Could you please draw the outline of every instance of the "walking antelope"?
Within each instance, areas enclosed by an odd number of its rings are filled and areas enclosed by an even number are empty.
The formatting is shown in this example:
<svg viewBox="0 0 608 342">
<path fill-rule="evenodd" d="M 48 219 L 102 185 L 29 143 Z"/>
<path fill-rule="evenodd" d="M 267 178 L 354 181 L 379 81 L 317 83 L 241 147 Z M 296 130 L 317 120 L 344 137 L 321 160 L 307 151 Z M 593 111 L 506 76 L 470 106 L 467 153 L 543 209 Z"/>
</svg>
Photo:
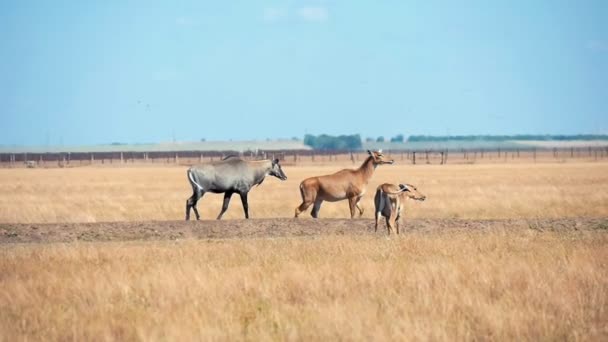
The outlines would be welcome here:
<svg viewBox="0 0 608 342">
<path fill-rule="evenodd" d="M 190 167 L 187 172 L 188 179 L 193 189 L 193 195 L 186 201 L 186 220 L 189 220 L 190 213 L 190 209 L 193 209 L 198 221 L 200 216 L 196 207 L 197 202 L 206 192 L 219 193 L 225 193 L 222 208 L 217 218 L 219 221 L 227 209 L 232 195 L 237 192 L 240 195 L 246 219 L 249 218 L 247 195 L 254 185 L 260 185 L 268 174 L 285 181 L 287 178 L 280 165 L 278 159 L 272 160 L 248 161 L 233 156 L 229 156 L 223 160 L 194 166 Z"/>
<path fill-rule="evenodd" d="M 359 202 L 366 191 L 366 187 L 372 176 L 377 166 L 383 164 L 393 164 L 393 159 L 389 160 L 383 155 L 381 150 L 372 152 L 368 150 L 369 156 L 358 169 L 344 169 L 333 174 L 308 178 L 302 181 L 300 185 L 300 191 L 302 199 L 302 203 L 295 209 L 295 216 L 296 218 L 312 204 L 314 204 L 311 214 L 313 218 L 317 218 L 321 205 L 323 201 L 335 202 L 341 200 L 348 199 L 352 219 L 355 215 L 355 209 L 358 209 L 361 217 L 363 210 L 359 205 Z"/>
<path fill-rule="evenodd" d="M 400 215 L 404 201 L 408 198 L 421 201 L 425 200 L 426 196 L 420 193 L 415 186 L 408 184 L 400 184 L 398 185 L 385 183 L 377 187 L 374 199 L 375 209 L 375 231 L 377 231 L 379 222 L 382 216 L 385 217 L 387 226 L 388 234 L 391 232 L 391 228 L 395 227 L 398 235 L 399 233 L 399 225 Z"/>
</svg>

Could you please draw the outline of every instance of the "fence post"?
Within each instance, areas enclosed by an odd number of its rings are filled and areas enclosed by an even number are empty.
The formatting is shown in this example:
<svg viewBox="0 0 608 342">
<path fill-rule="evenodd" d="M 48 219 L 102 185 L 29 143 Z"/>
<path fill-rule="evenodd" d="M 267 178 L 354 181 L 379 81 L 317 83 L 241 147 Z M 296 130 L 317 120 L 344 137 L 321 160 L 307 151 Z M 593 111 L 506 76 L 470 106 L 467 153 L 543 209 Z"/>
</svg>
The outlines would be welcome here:
<svg viewBox="0 0 608 342">
<path fill-rule="evenodd" d="M 416 153 L 414 150 L 412 153 L 413 158 L 412 156 L 412 161 L 415 166 L 416 162 Z"/>
</svg>

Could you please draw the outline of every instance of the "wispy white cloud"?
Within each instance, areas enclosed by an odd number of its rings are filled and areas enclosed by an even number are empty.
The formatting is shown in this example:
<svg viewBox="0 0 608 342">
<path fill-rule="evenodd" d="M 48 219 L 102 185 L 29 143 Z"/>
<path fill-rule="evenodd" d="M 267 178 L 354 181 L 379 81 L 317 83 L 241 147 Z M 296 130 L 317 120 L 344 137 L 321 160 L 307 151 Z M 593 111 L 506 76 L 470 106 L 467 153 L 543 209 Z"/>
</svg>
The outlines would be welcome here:
<svg viewBox="0 0 608 342">
<path fill-rule="evenodd" d="M 317 7 L 302 7 L 297 10 L 297 13 L 299 17 L 306 21 L 320 22 L 324 22 L 329 20 L 329 14 L 327 8 L 319 6 Z"/>
<path fill-rule="evenodd" d="M 588 40 L 586 44 L 586 48 L 591 50 L 594 51 L 608 52 L 608 41 L 600 40 Z"/>
<path fill-rule="evenodd" d="M 287 9 L 283 8 L 272 7 L 268 7 L 264 9 L 263 17 L 264 21 L 271 22 L 275 22 L 283 19 L 287 17 L 288 11 L 287 13 Z"/>
</svg>

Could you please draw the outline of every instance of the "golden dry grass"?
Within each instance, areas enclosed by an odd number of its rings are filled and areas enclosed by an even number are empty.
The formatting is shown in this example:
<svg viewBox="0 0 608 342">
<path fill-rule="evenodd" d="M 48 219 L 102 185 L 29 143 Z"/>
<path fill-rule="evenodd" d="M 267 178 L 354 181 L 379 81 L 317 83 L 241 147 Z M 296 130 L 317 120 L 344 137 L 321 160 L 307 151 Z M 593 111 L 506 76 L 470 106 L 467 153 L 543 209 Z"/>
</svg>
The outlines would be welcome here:
<svg viewBox="0 0 608 342">
<path fill-rule="evenodd" d="M 362 204 L 366 210 L 364 217 L 373 218 L 373 194 L 377 185 L 386 182 L 408 182 L 416 185 L 429 198 L 425 203 L 409 202 L 409 217 L 428 218 L 492 219 L 497 218 L 549 218 L 583 216 L 608 216 L 608 163 L 577 163 L 450 165 L 396 165 L 379 167 L 367 190 Z M 186 167 L 119 167 L 115 168 L 89 167 L 66 169 L 0 169 L 0 222 L 84 222 L 154 220 L 178 220 L 184 217 L 185 201 L 192 193 L 186 178 Z M 305 177 L 331 173 L 345 167 L 354 167 L 349 162 L 338 165 L 283 167 L 289 178 L 285 183 L 271 177 L 250 193 L 250 214 L 254 218 L 292 217 L 295 207 L 300 203 L 299 184 Z M 208 194 L 198 204 L 203 219 L 215 218 L 221 209 L 222 195 Z M 349 217 L 348 202 L 323 203 L 320 217 Z M 239 197 L 235 195 L 225 218 L 243 218 L 243 213 Z"/>
<path fill-rule="evenodd" d="M 605 230 L 587 230 L 556 233 L 506 229 L 489 231 L 448 230 L 429 233 L 410 233 L 399 238 L 387 239 L 383 236 L 327 236 L 319 239 L 303 238 L 158 242 L 53 244 L 47 245 L 11 245 L 0 248 L 0 340 L 401 340 L 600 340 L 608 338 L 608 235 Z"/>
</svg>

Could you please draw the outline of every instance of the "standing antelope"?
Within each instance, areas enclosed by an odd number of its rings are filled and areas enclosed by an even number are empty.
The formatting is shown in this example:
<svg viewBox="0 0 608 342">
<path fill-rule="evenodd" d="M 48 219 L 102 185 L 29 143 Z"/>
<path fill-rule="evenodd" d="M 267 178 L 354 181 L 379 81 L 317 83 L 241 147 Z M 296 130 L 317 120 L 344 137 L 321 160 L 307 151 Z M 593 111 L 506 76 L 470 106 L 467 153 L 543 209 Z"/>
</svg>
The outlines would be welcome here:
<svg viewBox="0 0 608 342">
<path fill-rule="evenodd" d="M 230 156 L 220 161 L 197 165 L 189 168 L 187 172 L 188 179 L 193 189 L 193 195 L 186 201 L 186 220 L 189 220 L 190 213 L 190 209 L 193 209 L 198 221 L 200 218 L 196 205 L 198 201 L 206 192 L 219 193 L 225 193 L 223 204 L 221 211 L 217 218 L 219 221 L 227 209 L 232 195 L 237 192 L 240 195 L 246 219 L 249 218 L 247 195 L 254 185 L 260 185 L 268 174 L 285 181 L 287 178 L 280 165 L 278 159 L 272 160 L 248 161 L 232 156 Z"/>
<path fill-rule="evenodd" d="M 321 205 L 323 201 L 335 202 L 341 200 L 348 199 L 352 219 L 355 215 L 355 209 L 358 209 L 361 217 L 363 211 L 359 204 L 359 202 L 366 191 L 366 187 L 374 172 L 377 166 L 383 164 L 393 164 L 393 160 L 387 160 L 381 150 L 372 152 L 368 150 L 369 156 L 358 169 L 344 169 L 333 174 L 307 178 L 301 182 L 300 187 L 302 202 L 295 210 L 295 216 L 296 218 L 312 204 L 314 204 L 311 214 L 312 218 L 317 218 Z"/>
<path fill-rule="evenodd" d="M 408 198 L 421 201 L 425 200 L 426 196 L 420 193 L 415 186 L 408 184 L 399 184 L 399 185 L 384 183 L 378 187 L 374 197 L 375 211 L 375 232 L 377 231 L 379 222 L 382 216 L 385 217 L 387 226 L 388 233 L 390 236 L 391 228 L 395 227 L 398 235 L 399 233 L 399 223 L 403 202 Z"/>
</svg>

